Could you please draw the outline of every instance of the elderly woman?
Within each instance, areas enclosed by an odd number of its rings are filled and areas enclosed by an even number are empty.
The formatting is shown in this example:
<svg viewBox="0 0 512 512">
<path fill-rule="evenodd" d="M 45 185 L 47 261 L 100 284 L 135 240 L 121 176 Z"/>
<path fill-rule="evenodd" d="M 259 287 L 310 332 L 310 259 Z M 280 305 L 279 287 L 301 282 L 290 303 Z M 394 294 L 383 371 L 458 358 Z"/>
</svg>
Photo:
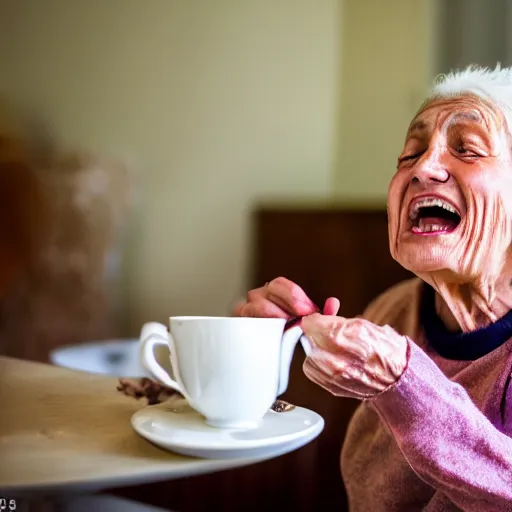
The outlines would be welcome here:
<svg viewBox="0 0 512 512">
<path fill-rule="evenodd" d="M 321 313 L 299 286 L 281 277 L 249 293 L 247 301 L 236 308 L 237 316 L 302 318 L 302 327 L 314 348 L 304 363 L 305 375 L 334 395 L 359 398 L 362 402 L 351 421 L 341 456 L 341 469 L 352 511 L 512 511 L 512 266 L 512 69 L 489 70 L 471 67 L 463 71 L 449 74 L 438 81 L 410 124 L 388 195 L 389 238 L 392 257 L 419 277 L 395 286 L 374 300 L 360 318 L 348 319 L 337 316 L 339 300 L 328 298 Z"/>
</svg>

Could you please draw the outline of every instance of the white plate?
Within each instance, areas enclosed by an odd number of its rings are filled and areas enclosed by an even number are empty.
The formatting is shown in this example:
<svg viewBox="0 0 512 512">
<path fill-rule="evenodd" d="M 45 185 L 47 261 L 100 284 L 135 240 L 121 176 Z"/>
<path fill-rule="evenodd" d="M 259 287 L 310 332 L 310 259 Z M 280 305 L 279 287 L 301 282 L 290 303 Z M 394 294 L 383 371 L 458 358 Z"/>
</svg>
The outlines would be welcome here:
<svg viewBox="0 0 512 512">
<path fill-rule="evenodd" d="M 55 365 L 86 372 L 124 377 L 150 377 L 140 362 L 140 343 L 138 339 L 124 339 L 90 342 L 56 348 L 50 354 L 50 361 Z"/>
<path fill-rule="evenodd" d="M 268 457 L 289 452 L 310 442 L 320 434 L 324 427 L 324 420 L 320 415 L 308 409 L 297 407 L 290 411 L 280 412 L 269 411 L 262 420 L 259 427 L 251 429 L 222 429 L 208 426 L 201 415 L 192 409 L 186 403 L 169 402 L 148 407 L 138 411 L 132 416 L 131 423 L 136 432 L 147 440 L 164 449 L 188 456 L 208 458 Z"/>
</svg>

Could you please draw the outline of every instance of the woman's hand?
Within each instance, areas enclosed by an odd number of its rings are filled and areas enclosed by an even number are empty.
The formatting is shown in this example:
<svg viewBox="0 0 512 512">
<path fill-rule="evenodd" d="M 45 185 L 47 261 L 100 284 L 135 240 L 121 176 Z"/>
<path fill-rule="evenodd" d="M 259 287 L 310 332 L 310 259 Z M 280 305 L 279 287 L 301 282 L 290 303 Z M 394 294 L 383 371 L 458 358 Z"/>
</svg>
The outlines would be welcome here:
<svg viewBox="0 0 512 512">
<path fill-rule="evenodd" d="M 242 302 L 235 307 L 233 316 L 282 318 L 291 319 L 299 317 L 307 316 L 319 311 L 319 309 L 304 292 L 301 287 L 289 280 L 283 277 L 279 277 L 266 284 L 260 288 L 254 289 L 248 292 L 247 300 Z M 339 300 L 334 298 L 330 298 L 326 300 L 323 310 L 325 314 L 335 315 L 339 308 Z"/>
<path fill-rule="evenodd" d="M 387 325 L 382 327 L 360 318 L 349 319 L 315 313 L 302 319 L 301 325 L 304 333 L 311 342 L 312 350 L 304 365 L 304 372 L 308 378 L 336 396 L 347 396 L 362 399 L 371 397 L 383 391 L 399 379 L 407 364 L 407 339 Z"/>
</svg>

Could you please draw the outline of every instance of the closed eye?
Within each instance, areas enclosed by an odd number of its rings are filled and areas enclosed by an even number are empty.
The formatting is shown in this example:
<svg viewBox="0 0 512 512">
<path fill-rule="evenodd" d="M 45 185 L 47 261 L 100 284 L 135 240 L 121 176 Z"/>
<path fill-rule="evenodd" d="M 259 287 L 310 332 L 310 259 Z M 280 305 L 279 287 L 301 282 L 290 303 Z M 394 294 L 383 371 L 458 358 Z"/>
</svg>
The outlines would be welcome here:
<svg viewBox="0 0 512 512">
<path fill-rule="evenodd" d="M 457 154 L 469 157 L 475 158 L 482 157 L 479 154 L 461 145 L 456 147 L 456 152 Z"/>
<path fill-rule="evenodd" d="M 407 155 L 399 158 L 398 161 L 398 165 L 399 165 L 405 162 L 417 159 L 419 157 L 422 155 L 423 151 L 419 152 L 418 152 L 411 155 Z"/>
</svg>

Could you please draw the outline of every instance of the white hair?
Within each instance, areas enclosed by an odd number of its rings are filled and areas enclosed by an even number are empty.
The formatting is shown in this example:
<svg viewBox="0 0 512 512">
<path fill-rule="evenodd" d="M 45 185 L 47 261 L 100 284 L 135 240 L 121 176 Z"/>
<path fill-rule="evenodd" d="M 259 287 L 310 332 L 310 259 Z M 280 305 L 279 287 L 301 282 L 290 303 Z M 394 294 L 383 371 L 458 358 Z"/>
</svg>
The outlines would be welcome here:
<svg viewBox="0 0 512 512">
<path fill-rule="evenodd" d="M 427 102 L 439 97 L 452 98 L 471 93 L 493 103 L 503 114 L 508 125 L 509 131 L 512 131 L 512 67 L 504 68 L 498 63 L 494 69 L 472 65 L 462 70 L 452 71 L 447 74 L 438 76 L 433 86 L 427 99 Z"/>
</svg>

